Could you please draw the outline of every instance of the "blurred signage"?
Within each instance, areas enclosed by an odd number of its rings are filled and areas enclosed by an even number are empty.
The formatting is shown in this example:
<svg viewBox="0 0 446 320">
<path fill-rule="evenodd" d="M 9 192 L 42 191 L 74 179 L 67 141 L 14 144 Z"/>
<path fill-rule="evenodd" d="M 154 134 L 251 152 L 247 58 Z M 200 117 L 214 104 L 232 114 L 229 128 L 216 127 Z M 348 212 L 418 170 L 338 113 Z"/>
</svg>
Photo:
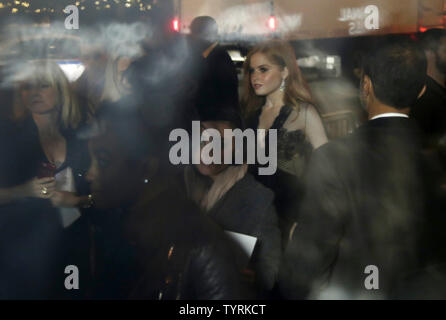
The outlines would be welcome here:
<svg viewBox="0 0 446 320">
<path fill-rule="evenodd" d="M 379 8 L 375 5 L 369 5 L 365 7 L 345 8 L 340 8 L 340 16 L 337 21 L 348 22 L 349 27 L 348 31 L 349 35 L 363 34 L 367 32 L 367 30 L 379 30 Z"/>
<path fill-rule="evenodd" d="M 267 35 L 272 33 L 269 27 L 269 19 L 274 13 L 275 21 L 275 33 L 287 39 L 325 38 L 394 33 L 410 33 L 415 32 L 419 29 L 420 17 L 426 16 L 426 21 L 434 19 L 435 23 L 444 22 L 443 10 L 444 0 L 320 0 L 302 1 L 280 0 L 270 1 L 248 0 L 179 0 L 181 9 L 181 32 L 189 33 L 189 26 L 194 17 L 202 15 L 209 15 L 216 19 L 219 26 L 220 34 L 228 39 L 242 40 L 246 37 Z"/>
<path fill-rule="evenodd" d="M 328 1 L 324 0 L 298 1 L 275 0 L 276 15 L 286 16 L 293 12 L 302 12 L 302 21 L 299 29 L 286 28 L 282 30 L 283 37 L 290 39 L 321 38 L 341 37 L 395 33 L 409 33 L 417 31 L 418 15 L 418 4 L 419 0 L 340 0 Z"/>
<path fill-rule="evenodd" d="M 419 17 L 419 26 L 421 31 L 428 28 L 433 27 L 446 27 L 445 23 L 446 21 L 445 17 L 446 11 L 446 1 L 442 0 L 420 0 L 419 7 L 420 12 Z"/>
</svg>

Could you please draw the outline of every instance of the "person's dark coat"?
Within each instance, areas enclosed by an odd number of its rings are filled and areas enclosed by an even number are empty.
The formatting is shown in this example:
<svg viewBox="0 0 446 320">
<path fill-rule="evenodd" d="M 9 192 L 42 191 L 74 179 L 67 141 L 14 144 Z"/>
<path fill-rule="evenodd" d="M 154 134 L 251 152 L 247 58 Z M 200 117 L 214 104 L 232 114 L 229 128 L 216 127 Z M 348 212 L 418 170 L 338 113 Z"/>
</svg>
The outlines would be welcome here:
<svg viewBox="0 0 446 320">
<path fill-rule="evenodd" d="M 281 274 L 280 286 L 283 296 L 290 298 L 337 298 L 346 299 L 369 298 L 385 298 L 400 279 L 419 267 L 419 250 L 423 221 L 424 201 L 420 144 L 417 131 L 408 118 L 391 117 L 371 120 L 351 135 L 343 139 L 326 144 L 317 150 L 311 160 L 306 181 L 306 193 L 292 241 L 287 249 Z M 379 271 L 379 290 L 369 290 L 365 288 L 367 266 L 376 266 Z"/>
<path fill-rule="evenodd" d="M 201 214 L 198 208 L 184 197 L 184 193 L 180 187 L 172 187 L 162 192 L 155 200 L 136 210 L 122 211 L 119 218 L 109 225 L 108 238 L 102 240 L 103 246 L 108 252 L 102 252 L 103 261 L 98 263 L 99 268 L 96 288 L 90 297 L 98 299 L 135 299 L 168 300 L 178 299 L 185 300 L 222 300 L 246 298 L 241 282 L 241 274 L 234 261 L 232 245 L 217 226 Z"/>
<path fill-rule="evenodd" d="M 198 80 L 199 100 L 197 103 L 198 110 L 211 107 L 230 108 L 240 113 L 239 102 L 237 70 L 229 54 L 223 47 L 216 45 L 213 49 L 207 56 L 203 56 L 203 52 L 213 44 L 211 43 L 197 39 L 191 39 L 192 48 L 194 48 L 198 66 Z"/>
<path fill-rule="evenodd" d="M 446 88 L 443 87 L 432 78 L 427 77 L 426 90 L 422 97 L 416 102 L 411 111 L 411 116 L 417 123 L 421 130 L 423 138 L 423 147 L 426 151 L 427 157 L 429 160 L 429 178 L 428 202 L 429 206 L 428 211 L 432 224 L 430 229 L 434 231 L 436 240 L 433 245 L 431 252 L 438 252 L 446 236 L 440 236 L 445 233 L 441 231 L 441 227 L 446 221 L 444 213 L 446 205 L 446 190 L 444 187 L 446 184 Z M 444 223 L 437 223 L 440 219 Z M 442 259 L 446 258 L 446 252 Z"/>
<path fill-rule="evenodd" d="M 411 110 L 411 117 L 416 121 L 423 133 L 423 143 L 425 147 L 432 147 L 436 148 L 440 138 L 446 134 L 446 89 L 438 84 L 435 80 L 428 76 L 426 84 L 426 91 L 417 101 Z"/>
<path fill-rule="evenodd" d="M 256 181 L 252 175 L 248 173 L 231 188 L 211 209 L 208 214 L 219 226 L 226 230 L 249 235 L 257 238 L 257 244 L 253 253 L 252 261 L 252 267 L 256 272 L 257 281 L 262 289 L 270 290 L 276 282 L 278 274 L 281 255 L 281 233 L 279 228 L 278 219 L 273 202 L 274 196 L 273 192 Z"/>
</svg>

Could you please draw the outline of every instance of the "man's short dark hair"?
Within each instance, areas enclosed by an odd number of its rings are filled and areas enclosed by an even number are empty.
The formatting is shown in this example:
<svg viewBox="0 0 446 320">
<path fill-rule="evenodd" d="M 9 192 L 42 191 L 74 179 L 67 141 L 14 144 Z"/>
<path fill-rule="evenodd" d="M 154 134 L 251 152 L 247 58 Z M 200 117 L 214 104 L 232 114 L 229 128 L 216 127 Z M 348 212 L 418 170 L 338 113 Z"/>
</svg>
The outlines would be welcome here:
<svg viewBox="0 0 446 320">
<path fill-rule="evenodd" d="M 418 96 L 426 82 L 427 62 L 424 52 L 412 41 L 408 39 L 396 38 L 387 38 L 375 44 L 374 49 L 369 51 L 369 53 L 363 57 L 363 70 L 364 74 L 370 77 L 374 90 L 375 96 L 383 103 L 399 109 L 410 107 L 416 102 Z"/>
<path fill-rule="evenodd" d="M 191 34 L 197 37 L 205 40 L 214 41 L 218 38 L 218 26 L 216 22 L 212 17 L 208 16 L 198 16 L 191 22 L 190 29 Z"/>
<path fill-rule="evenodd" d="M 436 52 L 438 49 L 440 41 L 442 38 L 446 37 L 446 29 L 432 28 L 422 33 L 419 38 L 422 46 L 424 50 L 430 50 L 434 52 Z"/>
</svg>

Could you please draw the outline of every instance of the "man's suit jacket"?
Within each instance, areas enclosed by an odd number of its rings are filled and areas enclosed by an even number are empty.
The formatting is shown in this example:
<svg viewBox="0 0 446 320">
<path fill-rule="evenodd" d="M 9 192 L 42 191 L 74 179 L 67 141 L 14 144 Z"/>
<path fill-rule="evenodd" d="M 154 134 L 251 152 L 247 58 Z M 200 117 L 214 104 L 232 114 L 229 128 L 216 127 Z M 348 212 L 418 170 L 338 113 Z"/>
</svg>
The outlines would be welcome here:
<svg viewBox="0 0 446 320">
<path fill-rule="evenodd" d="M 288 298 L 385 298 L 398 280 L 418 267 L 418 250 L 424 203 L 421 157 L 419 151 L 420 143 L 417 132 L 410 119 L 398 117 L 390 117 L 371 120 L 351 135 L 341 140 L 330 142 L 315 151 L 309 165 L 306 180 L 306 192 L 301 208 L 292 240 L 287 249 L 281 272 L 280 287 L 284 296 Z M 379 273 L 379 290 L 369 290 L 365 288 L 365 282 L 375 283 L 365 273 L 365 268 L 370 265 L 377 266 Z"/>
<path fill-rule="evenodd" d="M 231 108 L 240 113 L 239 102 L 238 83 L 237 70 L 230 56 L 223 47 L 218 45 L 214 47 L 212 51 L 208 53 L 205 58 L 202 53 L 212 45 L 211 43 L 195 39 L 191 40 L 192 45 L 199 54 L 198 71 L 199 80 L 198 84 L 199 96 L 196 102 L 196 106 L 198 110 L 205 108 Z"/>
</svg>

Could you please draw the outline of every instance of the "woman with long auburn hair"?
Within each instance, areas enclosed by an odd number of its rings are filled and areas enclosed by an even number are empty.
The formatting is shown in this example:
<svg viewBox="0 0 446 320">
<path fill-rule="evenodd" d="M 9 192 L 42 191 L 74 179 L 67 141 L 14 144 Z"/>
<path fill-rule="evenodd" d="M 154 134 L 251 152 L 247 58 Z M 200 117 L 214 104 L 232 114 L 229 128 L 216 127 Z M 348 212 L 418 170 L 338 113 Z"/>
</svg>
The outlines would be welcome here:
<svg viewBox="0 0 446 320">
<path fill-rule="evenodd" d="M 250 51 L 244 64 L 244 90 L 242 98 L 242 108 L 249 127 L 256 129 L 266 129 L 265 135 L 258 134 L 258 145 L 266 146 L 268 133 L 272 129 L 277 129 L 277 162 L 278 168 L 274 176 L 257 176 L 258 180 L 276 192 L 276 207 L 282 220 L 284 237 L 284 244 L 289 235 L 295 218 L 289 214 L 295 214 L 299 196 L 302 190 L 300 179 L 305 169 L 305 165 L 312 151 L 327 142 L 325 130 L 320 116 L 312 101 L 311 95 L 303 80 L 293 48 L 286 42 L 278 40 L 270 40 L 256 46 Z"/>
<path fill-rule="evenodd" d="M 251 50 L 248 54 L 244 67 L 243 95 L 242 99 L 245 109 L 245 115 L 248 116 L 263 106 L 266 102 L 267 96 L 260 91 L 257 93 L 250 76 L 253 71 L 251 65 L 252 57 L 256 58 L 259 54 L 264 56 L 271 64 L 277 66 L 281 72 L 287 69 L 287 75 L 283 78 L 285 87 L 283 91 L 283 102 L 298 110 L 300 102 L 307 102 L 311 103 L 312 99 L 309 91 L 305 84 L 299 68 L 298 69 L 296 58 L 293 49 L 288 43 L 277 40 L 273 40 L 258 45 Z M 264 73 L 269 70 L 265 69 L 260 70 Z"/>
</svg>

